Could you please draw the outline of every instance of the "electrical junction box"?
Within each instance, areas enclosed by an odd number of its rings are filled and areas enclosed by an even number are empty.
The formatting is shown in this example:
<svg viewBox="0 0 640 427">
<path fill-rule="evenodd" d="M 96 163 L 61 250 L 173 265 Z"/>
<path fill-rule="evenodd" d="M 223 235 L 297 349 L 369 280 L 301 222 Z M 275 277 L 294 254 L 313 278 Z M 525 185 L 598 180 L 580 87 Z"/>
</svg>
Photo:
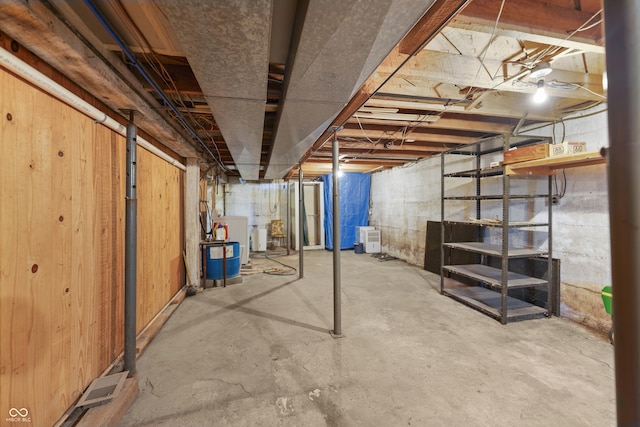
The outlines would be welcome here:
<svg viewBox="0 0 640 427">
<path fill-rule="evenodd" d="M 381 253 L 381 236 L 379 230 L 365 230 L 364 241 L 364 253 Z"/>
</svg>

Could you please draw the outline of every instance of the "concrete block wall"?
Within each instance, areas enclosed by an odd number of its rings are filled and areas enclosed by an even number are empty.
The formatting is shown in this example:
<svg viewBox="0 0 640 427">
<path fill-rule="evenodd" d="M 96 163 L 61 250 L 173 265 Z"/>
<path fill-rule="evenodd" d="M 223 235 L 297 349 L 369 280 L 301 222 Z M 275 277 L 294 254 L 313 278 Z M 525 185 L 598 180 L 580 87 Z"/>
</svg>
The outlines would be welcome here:
<svg viewBox="0 0 640 427">
<path fill-rule="evenodd" d="M 611 268 L 607 180 L 606 165 L 599 165 L 565 170 L 567 183 L 566 194 L 553 209 L 554 257 L 561 259 L 561 289 L 562 315 L 573 318 L 591 327 L 604 331 L 610 329 L 611 319 L 604 311 L 601 295 L 601 288 L 611 284 Z M 546 136 L 553 136 L 556 142 L 561 142 L 563 134 L 566 141 L 587 142 L 587 150 L 597 150 L 608 145 L 607 115 L 605 111 L 596 115 L 593 110 L 584 113 L 582 118 L 564 121 L 564 131 L 562 124 L 558 124 L 526 132 Z M 559 185 L 563 182 L 563 174 L 557 173 Z M 596 107 L 594 111 L 602 111 L 603 107 Z"/>
<path fill-rule="evenodd" d="M 248 216 L 250 229 L 255 227 L 267 230 L 268 237 L 270 234 L 270 226 L 272 220 L 282 220 L 285 227 L 287 218 L 287 186 L 285 182 L 276 182 L 270 183 L 233 183 L 227 184 L 225 196 L 226 208 L 225 212 L 227 216 Z"/>
<path fill-rule="evenodd" d="M 393 256 L 401 258 L 412 264 L 423 265 L 426 236 L 426 226 L 427 220 L 440 220 L 440 157 L 429 159 L 407 166 L 379 172 L 372 175 L 371 194 L 370 225 L 381 231 L 382 250 Z"/>
<path fill-rule="evenodd" d="M 601 288 L 611 283 L 608 204 L 606 166 L 600 165 L 566 170 L 567 189 L 565 195 L 553 209 L 554 257 L 561 259 L 561 288 L 562 314 L 596 329 L 607 331 L 611 324 L 610 317 L 605 313 L 600 294 Z M 431 220 L 440 221 L 440 157 L 435 157 L 410 165 L 376 173 L 372 175 L 370 224 L 382 231 L 382 251 L 416 265 L 423 265 L 426 234 L 426 221 Z M 607 122 L 606 112 L 593 114 L 604 109 L 598 107 L 582 114 L 582 118 L 567 120 L 562 124 L 521 132 L 530 135 L 553 136 L 555 131 L 556 142 L 561 142 L 563 133 L 565 141 L 586 141 L 589 150 L 595 150 L 608 145 Z M 461 218 L 475 215 L 461 207 L 455 216 Z M 561 188 L 564 181 L 563 174 L 558 172 L 558 184 Z M 534 242 L 542 246 L 547 243 L 543 240 Z M 535 206 L 534 211 L 539 211 L 540 206 Z"/>
</svg>

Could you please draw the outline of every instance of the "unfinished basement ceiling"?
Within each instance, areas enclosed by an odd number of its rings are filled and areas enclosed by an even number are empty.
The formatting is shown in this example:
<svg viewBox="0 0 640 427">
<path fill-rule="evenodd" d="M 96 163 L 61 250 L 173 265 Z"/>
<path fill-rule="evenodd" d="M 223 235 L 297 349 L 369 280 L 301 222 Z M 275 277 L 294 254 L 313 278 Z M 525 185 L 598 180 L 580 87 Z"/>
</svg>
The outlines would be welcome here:
<svg viewBox="0 0 640 427">
<path fill-rule="evenodd" d="M 0 7 L 0 29 L 117 110 L 134 108 L 141 111 L 140 126 L 180 156 L 199 156 L 204 170 L 214 167 L 220 172 L 250 180 L 276 179 L 295 176 L 300 162 L 308 179 L 331 171 L 332 126 L 344 126 L 337 134 L 343 170 L 369 172 L 410 163 L 482 137 L 513 132 L 542 122 L 557 122 L 567 115 L 606 102 L 601 82 L 605 59 L 600 0 L 471 0 L 307 0 L 231 0 L 217 3 L 204 0 L 45 2 L 37 0 Z M 550 99 L 537 106 L 531 99 L 541 80 Z M 532 78 L 534 68 L 550 64 L 546 75 Z M 159 95 L 139 70 L 144 70 L 163 93 Z M 106 26 L 90 11 L 90 3 L 103 15 Z M 121 47 L 105 27 L 110 26 L 127 49 Z M 116 83 L 125 88 L 119 96 L 112 96 Z"/>
<path fill-rule="evenodd" d="M 310 1 L 299 20 L 294 36 L 286 71 L 285 87 L 265 178 L 270 179 L 282 178 L 299 160 L 325 130 L 332 120 L 348 102 L 353 94 L 425 11 L 432 2 L 400 0 L 347 1 Z"/>
</svg>

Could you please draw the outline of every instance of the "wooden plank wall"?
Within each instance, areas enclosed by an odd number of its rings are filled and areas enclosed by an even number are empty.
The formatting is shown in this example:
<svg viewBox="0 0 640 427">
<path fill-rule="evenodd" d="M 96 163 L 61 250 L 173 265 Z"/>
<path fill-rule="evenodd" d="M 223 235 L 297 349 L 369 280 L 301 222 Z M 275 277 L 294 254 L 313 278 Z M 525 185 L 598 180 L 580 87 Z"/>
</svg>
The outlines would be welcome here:
<svg viewBox="0 0 640 427">
<path fill-rule="evenodd" d="M 89 383 L 109 366 L 123 348 L 124 219 L 125 215 L 125 139 L 0 68 L 0 158 L 3 164 L 0 168 L 0 426 L 9 425 L 6 419 L 11 408 L 27 408 L 33 425 L 52 425 L 72 405 Z M 138 332 L 142 329 L 182 286 L 184 281 L 181 257 L 183 237 L 183 172 L 143 150 L 138 149 Z"/>
<path fill-rule="evenodd" d="M 184 183 L 184 172 L 141 148 L 138 152 L 138 184 L 137 188 L 138 206 L 138 248 L 137 299 L 144 302 L 143 306 L 138 305 L 137 318 L 137 331 L 141 330 L 179 290 L 184 285 L 184 264 L 182 256 L 184 239 L 182 223 L 183 211 L 182 198 Z"/>
</svg>

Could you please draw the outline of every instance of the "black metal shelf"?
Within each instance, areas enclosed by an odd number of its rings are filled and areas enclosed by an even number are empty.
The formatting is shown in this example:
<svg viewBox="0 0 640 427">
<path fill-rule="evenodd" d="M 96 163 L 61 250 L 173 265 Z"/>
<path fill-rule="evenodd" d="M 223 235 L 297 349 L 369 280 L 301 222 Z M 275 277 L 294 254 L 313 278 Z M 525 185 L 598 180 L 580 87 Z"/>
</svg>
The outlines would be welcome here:
<svg viewBox="0 0 640 427">
<path fill-rule="evenodd" d="M 501 152 L 504 150 L 503 137 L 498 136 L 478 140 L 474 143 L 468 144 L 462 147 L 457 147 L 447 151 L 443 154 L 453 154 L 474 156 L 483 155 Z M 521 147 L 533 145 L 543 142 L 549 142 L 550 138 L 531 136 L 510 136 L 510 148 Z"/>
<path fill-rule="evenodd" d="M 482 200 L 492 200 L 501 201 L 504 197 L 501 195 L 478 195 L 476 196 L 452 196 L 444 197 L 444 200 L 467 200 L 471 201 Z M 532 195 L 512 195 L 508 198 L 511 200 L 525 199 L 548 198 L 548 194 L 534 194 Z"/>
<path fill-rule="evenodd" d="M 448 296 L 499 320 L 503 320 L 501 313 L 502 295 L 499 293 L 486 288 L 470 285 L 466 285 L 453 279 L 448 278 L 444 278 L 446 285 L 443 294 Z M 548 315 L 548 310 L 546 309 L 516 298 L 506 296 L 507 312 L 506 321 L 514 321 L 545 317 Z"/>
<path fill-rule="evenodd" d="M 453 274 L 469 278 L 486 284 L 496 288 L 502 288 L 502 270 L 500 269 L 481 264 L 470 264 L 466 265 L 453 265 L 443 266 L 443 270 Z M 525 287 L 548 285 L 546 280 L 536 278 L 513 272 L 508 272 L 507 281 L 507 286 L 509 289 Z"/>
<path fill-rule="evenodd" d="M 444 223 L 451 224 L 455 224 L 478 225 L 488 227 L 504 228 L 503 221 L 499 220 L 491 220 L 487 219 L 485 220 L 479 219 L 481 220 L 455 221 L 444 221 Z M 506 226 L 510 228 L 526 228 L 543 227 L 547 227 L 550 225 L 548 223 L 544 223 L 523 221 L 511 221 Z"/>
<path fill-rule="evenodd" d="M 457 177 L 476 178 L 481 177 L 500 176 L 504 175 L 504 167 L 498 165 L 498 167 L 483 169 L 478 169 L 466 170 L 454 172 L 447 173 L 442 176 L 449 177 Z"/>
<path fill-rule="evenodd" d="M 546 292 L 546 303 L 535 302 L 549 307 L 551 302 L 551 284 L 554 280 L 552 268 L 552 204 L 547 202 L 547 217 L 542 222 L 528 221 L 510 221 L 510 212 L 519 201 L 550 199 L 552 192 L 552 178 L 547 176 L 547 192 L 542 195 L 536 183 L 537 192 L 530 194 L 521 194 L 524 190 L 514 185 L 513 190 L 519 194 L 511 194 L 513 176 L 507 173 L 512 165 L 487 167 L 499 160 L 498 155 L 512 148 L 550 142 L 549 138 L 505 135 L 481 140 L 474 143 L 446 151 L 441 156 L 441 216 L 442 228 L 447 224 L 473 225 L 478 227 L 477 236 L 457 237 L 451 236 L 445 241 L 443 231 L 441 245 L 441 293 L 473 307 L 505 323 L 509 321 L 548 315 L 548 309 L 530 303 L 529 292 Z M 509 230 L 526 227 L 528 233 L 545 232 L 549 250 L 525 247 L 509 247 Z M 510 259 L 533 259 L 547 256 L 547 271 L 534 278 L 510 271 Z M 452 201 L 475 201 L 475 219 L 463 220 L 446 220 L 446 203 Z M 482 243 L 484 227 L 502 228 L 501 244 Z M 482 209 L 501 207 L 502 214 L 492 212 L 491 216 L 501 219 L 482 219 Z M 445 185 L 445 179 L 466 178 L 457 182 L 464 187 L 451 188 Z M 501 194 L 482 194 L 483 187 L 492 192 L 499 191 L 497 184 L 501 186 Z M 538 179 L 534 176 L 521 175 L 519 179 Z M 533 218 L 532 214 L 526 209 L 526 218 Z M 464 165 L 459 161 L 466 155 Z M 539 207 L 541 203 L 534 203 L 533 207 Z M 456 262 L 465 263 L 461 265 L 452 265 Z M 492 183 L 491 187 L 486 187 L 485 183 Z M 471 192 L 469 186 L 476 186 Z"/>
<path fill-rule="evenodd" d="M 490 256 L 501 257 L 505 256 L 502 251 L 501 245 L 491 244 L 483 242 L 456 242 L 454 243 L 444 243 L 444 247 L 472 252 Z M 510 247 L 505 257 L 512 258 L 518 258 L 535 257 L 547 255 L 549 252 L 530 248 L 516 248 Z"/>
</svg>

